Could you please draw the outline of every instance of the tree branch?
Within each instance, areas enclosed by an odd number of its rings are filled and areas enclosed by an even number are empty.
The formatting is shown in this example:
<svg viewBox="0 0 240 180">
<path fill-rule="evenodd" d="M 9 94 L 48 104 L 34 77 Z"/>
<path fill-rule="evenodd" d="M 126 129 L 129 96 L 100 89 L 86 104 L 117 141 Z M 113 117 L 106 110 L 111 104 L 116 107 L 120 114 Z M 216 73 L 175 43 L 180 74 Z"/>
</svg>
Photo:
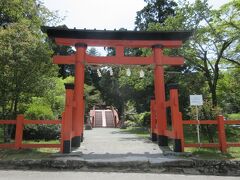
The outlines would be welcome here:
<svg viewBox="0 0 240 180">
<path fill-rule="evenodd" d="M 239 66 L 240 66 L 240 62 L 237 62 L 237 61 L 224 56 L 222 58 L 226 60 Z"/>
</svg>

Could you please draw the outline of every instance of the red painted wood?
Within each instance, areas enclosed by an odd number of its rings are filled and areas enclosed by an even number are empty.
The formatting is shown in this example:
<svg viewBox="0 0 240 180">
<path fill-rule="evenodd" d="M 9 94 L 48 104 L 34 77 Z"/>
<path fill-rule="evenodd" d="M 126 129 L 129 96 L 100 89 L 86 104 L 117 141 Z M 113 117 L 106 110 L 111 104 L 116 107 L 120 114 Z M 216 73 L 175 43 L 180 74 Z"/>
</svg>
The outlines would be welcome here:
<svg viewBox="0 0 240 180">
<path fill-rule="evenodd" d="M 69 46 L 73 46 L 77 43 L 84 43 L 88 45 L 89 46 L 94 46 L 111 47 L 122 46 L 131 48 L 135 48 L 139 47 L 144 48 L 142 47 L 150 48 L 154 45 L 159 44 L 163 45 L 166 48 L 178 48 L 182 46 L 182 41 L 178 41 L 174 40 L 171 41 L 167 40 L 163 41 L 159 40 L 103 40 L 85 39 L 77 39 L 59 38 L 55 38 L 55 40 L 56 44 L 61 45 Z"/>
<path fill-rule="evenodd" d="M 22 144 L 23 131 L 24 123 L 23 125 L 24 119 L 24 115 L 18 115 L 17 118 L 16 130 L 15 135 L 15 147 L 16 149 L 20 149 Z"/>
<path fill-rule="evenodd" d="M 199 120 L 201 121 L 193 120 L 184 120 L 182 121 L 184 125 L 195 124 L 207 125 L 208 124 L 215 124 L 219 123 L 215 120 Z"/>
<path fill-rule="evenodd" d="M 227 151 L 227 146 L 226 137 L 224 123 L 224 118 L 223 116 L 219 116 L 217 117 L 218 125 L 218 133 L 220 148 L 221 152 L 226 153 Z"/>
<path fill-rule="evenodd" d="M 156 104 L 155 106 L 155 100 L 152 99 L 150 102 L 151 117 L 151 133 L 156 133 L 154 131 L 155 129 L 157 124 L 156 123 L 156 106 L 155 108 Z"/>
<path fill-rule="evenodd" d="M 88 64 L 113 64 L 132 65 L 146 65 L 153 64 L 155 63 L 153 57 L 154 56 L 142 57 L 133 57 L 123 56 L 125 55 L 120 53 L 115 56 L 108 56 L 104 57 L 100 56 L 94 56 L 86 55 L 84 61 L 84 62 Z M 58 55 L 53 57 L 53 63 L 56 64 L 75 64 L 75 55 L 64 56 L 60 56 Z M 184 64 L 184 59 L 181 57 L 171 57 L 163 56 L 163 59 L 161 63 L 164 65 L 180 65 Z"/>
<path fill-rule="evenodd" d="M 216 143 L 211 143 L 207 144 L 203 143 L 205 144 L 192 144 L 188 143 L 190 144 L 184 144 L 184 147 L 197 147 L 201 148 L 199 147 L 206 148 L 216 148 L 220 147 L 220 145 Z"/>
<path fill-rule="evenodd" d="M 183 131 L 182 116 L 181 112 L 179 110 L 178 90 L 176 89 L 170 89 L 170 98 L 168 103 L 166 104 L 169 105 L 171 107 L 171 111 L 172 125 L 172 131 L 175 132 L 175 139 L 180 139 L 181 141 L 181 150 L 183 153 L 184 149 L 184 135 Z"/>
<path fill-rule="evenodd" d="M 167 130 L 165 130 L 164 133 L 164 135 L 170 137 L 168 138 L 176 139 L 176 132 Z"/>
<path fill-rule="evenodd" d="M 75 63 L 75 76 L 74 85 L 75 83 L 74 92 L 74 101 L 76 104 L 76 105 L 73 109 L 73 130 L 76 136 L 81 136 L 83 132 L 84 118 L 84 62 L 86 55 L 86 47 L 76 47 L 77 51 L 76 50 Z"/>
<path fill-rule="evenodd" d="M 60 139 L 61 144 L 61 148 L 60 149 L 61 153 L 63 153 L 63 148 L 64 150 L 63 144 L 64 146 L 63 140 L 64 142 L 64 127 L 66 122 L 65 117 L 65 112 L 62 112 L 62 120 L 61 133 L 61 141 Z M 66 108 L 66 105 L 65 106 Z"/>
<path fill-rule="evenodd" d="M 157 127 L 152 131 L 156 134 L 158 134 L 158 130 Z M 156 125 L 157 125 L 157 124 L 156 123 Z"/>
<path fill-rule="evenodd" d="M 24 120 L 23 123 L 26 124 L 60 124 L 63 123 L 59 120 Z"/>
<path fill-rule="evenodd" d="M 224 124 L 229 125 L 231 125 L 240 124 L 240 120 L 224 120 Z"/>
<path fill-rule="evenodd" d="M 7 144 L 0 144 L 0 148 L 15 148 L 15 143 L 9 144 L 11 143 Z"/>
<path fill-rule="evenodd" d="M 63 141 L 69 140 L 67 141 L 71 140 L 72 136 L 71 138 L 72 132 L 72 115 L 73 109 L 72 105 L 73 97 L 73 90 L 71 89 L 66 89 L 65 107 L 64 114 L 64 122 L 62 127 L 63 131 L 62 137 Z"/>
<path fill-rule="evenodd" d="M 164 135 L 164 131 L 167 130 L 166 110 L 165 103 L 165 92 L 164 73 L 164 67 L 159 65 L 156 65 L 154 71 L 154 79 L 155 93 L 156 111 L 157 126 L 158 132 L 157 134 L 160 135 Z M 159 48 L 155 48 L 153 49 L 154 53 L 154 60 L 156 64 L 162 64 L 163 56 L 163 49 Z"/>
<path fill-rule="evenodd" d="M 229 143 L 228 141 L 227 146 L 228 147 L 240 147 L 240 142 L 236 143 Z"/>
<path fill-rule="evenodd" d="M 0 120 L 0 124 L 16 124 L 18 122 L 15 120 Z"/>
<path fill-rule="evenodd" d="M 115 50 L 116 48 L 116 56 L 119 57 L 124 57 L 124 46 L 116 46 Z"/>
</svg>

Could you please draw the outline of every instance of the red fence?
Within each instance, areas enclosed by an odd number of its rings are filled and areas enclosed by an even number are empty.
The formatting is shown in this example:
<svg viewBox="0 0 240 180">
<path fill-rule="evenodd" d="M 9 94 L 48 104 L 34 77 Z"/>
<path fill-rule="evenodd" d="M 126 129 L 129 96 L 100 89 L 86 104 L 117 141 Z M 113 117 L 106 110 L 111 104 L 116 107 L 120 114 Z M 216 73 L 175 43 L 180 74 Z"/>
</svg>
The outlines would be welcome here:
<svg viewBox="0 0 240 180">
<path fill-rule="evenodd" d="M 168 107 L 170 111 L 171 123 L 171 127 L 169 130 L 167 126 L 163 131 L 161 128 L 162 125 L 159 120 L 156 116 L 157 109 L 156 100 L 153 98 L 150 105 L 151 113 L 151 131 L 152 141 L 158 141 L 159 145 L 161 146 L 159 139 L 163 137 L 165 138 L 163 145 L 165 147 L 168 143 L 168 139 L 174 139 L 174 151 L 179 152 L 183 152 L 185 147 L 192 147 L 215 148 L 219 148 L 223 153 L 227 152 L 227 147 L 240 147 L 240 143 L 235 143 L 227 142 L 225 129 L 225 125 L 235 125 L 240 124 L 240 120 L 224 120 L 224 116 L 218 116 L 216 120 L 182 120 L 182 115 L 179 110 L 178 95 L 178 91 L 175 85 L 170 88 L 170 96 L 168 100 L 161 104 L 160 108 L 164 108 L 166 111 Z M 218 133 L 218 143 L 185 143 L 184 139 L 185 139 L 183 131 L 184 130 L 183 125 L 216 125 Z"/>
<path fill-rule="evenodd" d="M 16 120 L 0 120 L 0 126 L 1 124 L 12 125 L 16 125 L 15 138 L 15 142 L 13 143 L 4 144 L 0 144 L 0 148 L 13 148 L 17 149 L 28 148 L 60 148 L 62 147 L 61 144 L 24 144 L 22 143 L 23 139 L 23 133 L 24 125 L 33 124 L 37 125 L 44 124 L 52 125 L 55 124 L 62 124 L 62 121 L 60 120 L 28 120 L 24 119 L 24 115 L 18 115 Z"/>
<path fill-rule="evenodd" d="M 240 147 L 240 141 L 239 143 L 235 143 L 227 142 L 225 129 L 225 125 L 235 125 L 240 124 L 240 120 L 224 120 L 224 118 L 223 116 L 219 116 L 218 115 L 217 120 L 199 120 L 201 121 L 193 120 L 183 120 L 182 123 L 184 125 L 206 125 L 215 125 L 217 126 L 218 136 L 218 143 L 200 143 L 188 144 L 184 143 L 184 147 L 197 147 L 214 148 L 218 148 L 224 153 L 226 153 L 228 147 Z"/>
</svg>

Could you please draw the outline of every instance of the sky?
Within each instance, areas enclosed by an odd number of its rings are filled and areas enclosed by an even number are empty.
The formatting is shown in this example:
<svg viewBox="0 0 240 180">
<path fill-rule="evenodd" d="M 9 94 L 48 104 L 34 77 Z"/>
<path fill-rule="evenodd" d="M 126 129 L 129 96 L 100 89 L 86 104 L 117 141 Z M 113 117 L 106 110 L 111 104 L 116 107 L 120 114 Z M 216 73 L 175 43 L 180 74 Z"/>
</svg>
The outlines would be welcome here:
<svg viewBox="0 0 240 180">
<path fill-rule="evenodd" d="M 66 24 L 70 28 L 85 29 L 83 28 L 90 29 L 97 29 L 101 30 L 105 29 L 110 30 L 122 28 L 126 28 L 129 30 L 134 30 L 134 23 L 137 11 L 141 10 L 145 5 L 144 0 L 42 0 L 45 6 L 52 11 L 58 11 L 60 16 L 65 18 L 61 24 Z M 209 4 L 216 8 L 217 8 L 231 0 L 209 0 Z M 192 2 L 195 0 L 190 0 L 188 1 Z"/>
</svg>

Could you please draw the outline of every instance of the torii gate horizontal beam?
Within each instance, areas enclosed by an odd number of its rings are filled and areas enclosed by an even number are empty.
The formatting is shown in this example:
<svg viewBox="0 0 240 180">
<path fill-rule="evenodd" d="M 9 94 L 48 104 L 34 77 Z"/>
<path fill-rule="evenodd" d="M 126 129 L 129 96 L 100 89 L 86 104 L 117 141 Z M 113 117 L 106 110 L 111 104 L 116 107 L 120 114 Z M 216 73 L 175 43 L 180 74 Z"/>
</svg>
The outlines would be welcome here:
<svg viewBox="0 0 240 180">
<path fill-rule="evenodd" d="M 84 63 L 89 64 L 106 64 L 133 65 L 144 65 L 155 64 L 153 56 L 145 57 L 132 57 L 124 56 L 120 57 L 116 56 L 111 56 L 101 57 L 86 55 L 85 58 Z M 57 55 L 53 57 L 53 63 L 56 64 L 75 64 L 75 59 L 76 61 L 75 55 L 63 56 L 62 56 Z M 163 60 L 161 65 L 175 65 L 175 66 L 184 64 L 184 58 L 182 57 L 173 57 L 163 56 Z"/>
<path fill-rule="evenodd" d="M 55 38 L 55 40 L 56 44 L 60 45 L 69 46 L 73 46 L 78 43 L 80 42 L 89 45 L 87 46 L 92 46 L 111 47 L 122 46 L 130 48 L 150 48 L 154 45 L 156 44 L 160 44 L 164 46 L 164 48 L 178 48 L 182 46 L 182 41 L 174 40 L 166 41 L 168 40 L 99 40 L 93 39 L 95 40 L 89 39 L 73 39 L 59 38 Z"/>
</svg>

